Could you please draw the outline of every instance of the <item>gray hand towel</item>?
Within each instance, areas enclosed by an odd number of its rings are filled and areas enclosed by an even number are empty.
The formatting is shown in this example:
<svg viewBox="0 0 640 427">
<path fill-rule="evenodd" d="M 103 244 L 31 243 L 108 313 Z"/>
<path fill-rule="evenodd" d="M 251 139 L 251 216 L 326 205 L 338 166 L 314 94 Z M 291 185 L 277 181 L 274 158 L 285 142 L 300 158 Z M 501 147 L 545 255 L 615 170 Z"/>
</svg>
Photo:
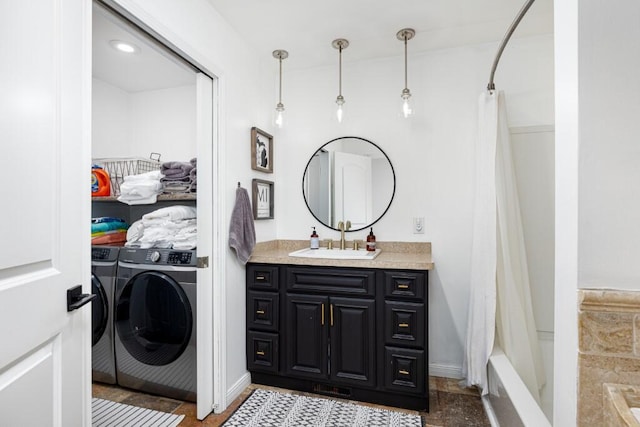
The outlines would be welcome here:
<svg viewBox="0 0 640 427">
<path fill-rule="evenodd" d="M 249 196 L 246 189 L 239 187 L 236 191 L 236 199 L 234 208 L 231 217 L 229 232 L 229 246 L 236 251 L 237 258 L 242 264 L 246 264 L 252 252 L 256 242 L 253 214 Z"/>
</svg>

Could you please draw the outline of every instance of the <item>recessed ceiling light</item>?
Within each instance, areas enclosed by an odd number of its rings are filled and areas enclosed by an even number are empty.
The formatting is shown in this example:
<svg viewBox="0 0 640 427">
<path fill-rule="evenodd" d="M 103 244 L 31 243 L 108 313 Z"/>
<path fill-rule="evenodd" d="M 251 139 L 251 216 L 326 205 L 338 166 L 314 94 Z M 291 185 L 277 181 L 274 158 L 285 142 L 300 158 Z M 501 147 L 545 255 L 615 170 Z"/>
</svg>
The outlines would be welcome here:
<svg viewBox="0 0 640 427">
<path fill-rule="evenodd" d="M 135 45 L 131 43 L 118 40 L 111 40 L 109 43 L 113 48 L 119 51 L 132 54 L 140 51 L 140 48 Z"/>
</svg>

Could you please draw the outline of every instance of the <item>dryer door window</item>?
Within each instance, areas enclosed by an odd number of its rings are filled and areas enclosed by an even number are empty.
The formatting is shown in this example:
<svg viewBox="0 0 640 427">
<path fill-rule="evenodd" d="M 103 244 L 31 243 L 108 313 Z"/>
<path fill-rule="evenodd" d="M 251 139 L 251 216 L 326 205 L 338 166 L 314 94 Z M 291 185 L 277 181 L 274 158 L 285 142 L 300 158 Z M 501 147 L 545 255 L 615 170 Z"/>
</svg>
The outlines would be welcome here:
<svg viewBox="0 0 640 427">
<path fill-rule="evenodd" d="M 106 330 L 108 319 L 108 302 L 105 290 L 99 279 L 92 273 L 92 293 L 98 296 L 92 302 L 92 346 L 96 345 Z"/>
<path fill-rule="evenodd" d="M 147 271 L 138 274 L 130 279 L 123 288 L 117 302 L 115 319 L 116 329 L 122 343 L 128 352 L 137 360 L 148 365 L 162 366 L 173 362 L 183 353 L 189 342 L 192 333 L 193 319 L 191 307 L 188 298 L 179 284 L 172 278 L 164 273 L 153 271 Z"/>
</svg>

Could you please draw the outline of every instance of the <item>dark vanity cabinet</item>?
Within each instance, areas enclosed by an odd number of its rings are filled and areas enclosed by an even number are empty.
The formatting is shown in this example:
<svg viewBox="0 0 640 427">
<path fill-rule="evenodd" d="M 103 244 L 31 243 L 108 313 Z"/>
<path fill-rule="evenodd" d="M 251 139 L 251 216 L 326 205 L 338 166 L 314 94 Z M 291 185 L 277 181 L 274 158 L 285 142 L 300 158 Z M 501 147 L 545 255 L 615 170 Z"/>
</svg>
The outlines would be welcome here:
<svg viewBox="0 0 640 427">
<path fill-rule="evenodd" d="M 427 330 L 427 271 L 389 270 L 265 264 L 251 264 L 247 264 L 247 365 L 254 383 L 258 383 L 419 410 L 428 409 Z"/>
</svg>

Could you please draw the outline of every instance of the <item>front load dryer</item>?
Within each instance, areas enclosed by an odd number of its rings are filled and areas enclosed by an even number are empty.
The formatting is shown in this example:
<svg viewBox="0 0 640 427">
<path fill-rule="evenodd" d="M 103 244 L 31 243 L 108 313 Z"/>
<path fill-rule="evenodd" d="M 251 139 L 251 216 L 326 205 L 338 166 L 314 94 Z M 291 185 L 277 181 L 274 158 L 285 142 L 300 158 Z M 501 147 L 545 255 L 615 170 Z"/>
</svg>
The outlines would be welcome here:
<svg viewBox="0 0 640 427">
<path fill-rule="evenodd" d="M 112 384 L 116 384 L 116 374 L 114 350 L 113 307 L 119 247 L 107 246 L 92 246 L 91 254 L 92 262 L 92 293 L 98 296 L 92 302 L 92 380 Z"/>
<path fill-rule="evenodd" d="M 115 326 L 116 332 L 115 346 L 117 378 L 121 386 L 181 400 L 196 401 L 196 250 L 186 250 L 123 248 L 119 256 L 116 290 Z"/>
</svg>

